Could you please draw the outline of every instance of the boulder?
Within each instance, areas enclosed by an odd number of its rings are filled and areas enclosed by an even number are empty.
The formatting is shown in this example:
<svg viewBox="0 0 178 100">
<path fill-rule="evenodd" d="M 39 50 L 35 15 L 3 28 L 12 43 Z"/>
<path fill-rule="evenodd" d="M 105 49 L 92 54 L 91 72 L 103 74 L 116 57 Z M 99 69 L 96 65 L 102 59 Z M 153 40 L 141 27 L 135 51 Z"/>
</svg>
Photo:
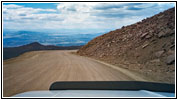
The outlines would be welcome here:
<svg viewBox="0 0 178 100">
<path fill-rule="evenodd" d="M 166 33 L 162 31 L 158 33 L 158 37 L 160 38 L 166 36 Z"/>
<path fill-rule="evenodd" d="M 165 29 L 167 30 L 163 30 L 158 33 L 158 36 L 159 38 L 168 36 L 174 34 L 174 30 L 172 30 L 168 28 Z"/>
<path fill-rule="evenodd" d="M 161 57 L 161 56 L 164 52 L 164 50 L 163 50 L 156 52 L 155 55 L 157 58 Z"/>
<path fill-rule="evenodd" d="M 141 39 L 145 38 L 146 35 L 147 37 L 148 33 L 146 33 L 148 32 L 144 33 L 141 35 Z"/>
<path fill-rule="evenodd" d="M 107 47 L 110 47 L 110 44 L 107 44 Z"/>
<path fill-rule="evenodd" d="M 144 38 L 148 39 L 152 37 L 151 35 L 148 35 Z"/>
<path fill-rule="evenodd" d="M 153 60 L 149 61 L 152 63 L 160 63 L 160 59 L 155 59 Z"/>
<path fill-rule="evenodd" d="M 142 49 L 146 48 L 149 44 L 149 42 L 145 42 L 143 46 L 142 44 Z"/>
<path fill-rule="evenodd" d="M 168 50 L 167 54 L 168 52 L 168 55 L 175 54 L 175 51 L 173 50 Z"/>
<path fill-rule="evenodd" d="M 173 54 L 169 55 L 166 59 L 166 63 L 169 65 L 174 63 L 175 59 L 175 54 Z"/>
</svg>

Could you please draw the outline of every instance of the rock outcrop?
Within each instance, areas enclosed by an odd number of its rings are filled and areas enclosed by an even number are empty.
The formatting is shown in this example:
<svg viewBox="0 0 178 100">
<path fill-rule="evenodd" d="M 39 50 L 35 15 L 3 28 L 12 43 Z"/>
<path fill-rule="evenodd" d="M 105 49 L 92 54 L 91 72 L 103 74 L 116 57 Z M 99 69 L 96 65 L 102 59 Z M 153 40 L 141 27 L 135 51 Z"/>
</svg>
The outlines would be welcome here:
<svg viewBox="0 0 178 100">
<path fill-rule="evenodd" d="M 77 52 L 79 55 L 86 56 L 105 61 L 112 64 L 117 66 L 124 65 L 123 67 L 131 70 L 135 70 L 140 72 L 151 77 L 157 81 L 172 83 L 174 83 L 175 61 L 175 57 L 173 56 L 175 51 L 175 8 L 171 8 L 152 17 L 143 20 L 134 24 L 127 26 L 125 26 L 120 29 L 115 30 L 98 37 L 97 37 L 81 48 Z"/>
</svg>

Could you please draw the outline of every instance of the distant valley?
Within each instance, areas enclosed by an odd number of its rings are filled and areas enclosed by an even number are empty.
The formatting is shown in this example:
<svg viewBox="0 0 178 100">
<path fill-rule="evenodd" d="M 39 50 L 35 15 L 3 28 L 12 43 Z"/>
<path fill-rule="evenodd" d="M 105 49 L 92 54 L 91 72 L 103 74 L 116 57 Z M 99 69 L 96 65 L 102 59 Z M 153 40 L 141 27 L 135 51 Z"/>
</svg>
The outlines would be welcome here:
<svg viewBox="0 0 178 100">
<path fill-rule="evenodd" d="M 3 47 L 15 47 L 24 45 L 29 44 L 33 42 L 39 42 L 40 44 L 47 45 L 65 46 L 77 46 L 84 45 L 89 41 L 96 37 L 101 35 L 107 32 L 90 33 L 82 33 L 80 32 L 76 33 L 71 31 L 65 32 L 54 32 L 34 31 L 28 31 L 24 30 L 20 31 L 8 30 L 7 29 L 3 31 Z"/>
<path fill-rule="evenodd" d="M 62 32 L 50 31 L 52 32 L 44 31 L 21 31 L 9 30 L 5 29 L 3 33 L 3 58 L 4 60 L 15 57 L 19 56 L 21 54 L 26 53 L 24 52 L 43 50 L 69 50 L 78 49 L 83 45 L 84 45 L 94 38 L 103 34 L 104 34 L 104 32 L 100 32 L 95 34 L 87 32 L 86 33 L 82 33 L 83 31 L 76 33 L 74 32 L 76 31 L 70 31 L 72 30 Z"/>
</svg>

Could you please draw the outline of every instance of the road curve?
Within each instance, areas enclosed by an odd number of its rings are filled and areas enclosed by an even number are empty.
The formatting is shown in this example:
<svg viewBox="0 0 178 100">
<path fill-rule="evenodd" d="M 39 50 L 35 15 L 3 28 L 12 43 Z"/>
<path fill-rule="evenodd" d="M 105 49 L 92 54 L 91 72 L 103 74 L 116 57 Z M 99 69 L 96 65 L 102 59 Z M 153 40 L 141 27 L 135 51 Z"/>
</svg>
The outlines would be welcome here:
<svg viewBox="0 0 178 100">
<path fill-rule="evenodd" d="M 74 51 L 68 50 L 57 50 L 55 51 L 39 51 L 29 52 L 22 55 L 18 57 L 3 61 L 3 96 L 11 96 L 15 94 L 24 92 L 28 91 L 39 90 L 48 90 L 50 86 L 53 82 L 60 81 L 127 81 L 136 80 L 143 81 L 145 80 L 138 75 L 132 73 L 124 69 L 119 68 L 115 68 L 111 65 L 100 62 L 89 58 L 76 55 L 71 53 L 76 51 L 72 50 Z"/>
</svg>

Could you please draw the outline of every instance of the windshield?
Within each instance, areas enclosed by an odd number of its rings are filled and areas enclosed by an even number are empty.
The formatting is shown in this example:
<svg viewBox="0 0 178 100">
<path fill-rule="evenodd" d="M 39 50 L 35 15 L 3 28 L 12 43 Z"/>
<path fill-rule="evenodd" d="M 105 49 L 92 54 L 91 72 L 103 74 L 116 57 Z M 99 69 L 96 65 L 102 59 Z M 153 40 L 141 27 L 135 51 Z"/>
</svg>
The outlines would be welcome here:
<svg viewBox="0 0 178 100">
<path fill-rule="evenodd" d="M 9 97 L 21 93 L 31 91 L 36 91 L 49 90 L 51 85 L 56 82 L 72 82 L 93 82 L 99 87 L 102 82 L 148 82 L 156 83 L 175 84 L 175 2 L 151 2 L 138 3 L 132 2 L 128 3 L 124 2 L 45 2 L 37 3 L 23 2 L 14 3 L 2 2 L 3 24 L 3 93 L 3 97 Z M 145 84 L 143 89 L 147 89 L 152 85 Z M 94 85 L 83 85 L 82 87 L 92 86 Z M 69 89 L 70 86 L 63 86 Z M 112 89 L 112 87 L 108 87 L 107 89 Z M 124 85 L 126 86 L 130 84 L 128 83 Z M 139 87 L 138 83 L 135 87 Z M 170 88 L 174 91 L 174 87 Z M 80 88 L 80 85 L 76 87 Z M 130 88 L 131 91 L 134 88 Z"/>
</svg>

